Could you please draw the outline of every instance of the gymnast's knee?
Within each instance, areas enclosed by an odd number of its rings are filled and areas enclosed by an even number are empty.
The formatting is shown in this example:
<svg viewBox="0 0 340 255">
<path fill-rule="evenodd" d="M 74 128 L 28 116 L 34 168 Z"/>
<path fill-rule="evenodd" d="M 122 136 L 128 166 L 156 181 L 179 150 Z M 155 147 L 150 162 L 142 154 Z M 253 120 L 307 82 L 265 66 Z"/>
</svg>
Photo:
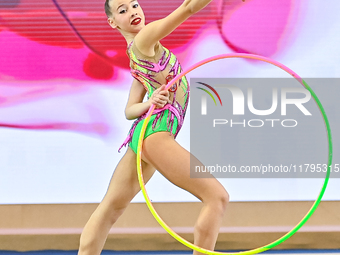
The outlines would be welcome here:
<svg viewBox="0 0 340 255">
<path fill-rule="evenodd" d="M 218 197 L 220 209 L 223 211 L 223 214 L 226 209 L 228 204 L 229 204 L 230 198 L 229 194 L 228 192 L 224 190 Z"/>
<path fill-rule="evenodd" d="M 229 203 L 230 199 L 229 194 L 226 190 L 223 190 L 219 192 L 215 193 L 212 199 L 206 202 L 203 201 L 203 203 L 207 204 L 214 208 L 215 211 L 221 213 L 222 216 L 226 210 L 227 206 Z"/>
</svg>

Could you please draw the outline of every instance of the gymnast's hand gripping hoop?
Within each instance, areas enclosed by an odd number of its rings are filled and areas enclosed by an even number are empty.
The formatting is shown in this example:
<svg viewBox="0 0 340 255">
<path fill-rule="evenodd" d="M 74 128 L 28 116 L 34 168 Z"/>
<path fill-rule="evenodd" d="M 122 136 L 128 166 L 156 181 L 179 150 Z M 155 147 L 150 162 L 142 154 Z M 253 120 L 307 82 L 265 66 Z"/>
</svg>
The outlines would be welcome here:
<svg viewBox="0 0 340 255">
<path fill-rule="evenodd" d="M 180 74 L 168 83 L 165 89 L 168 89 L 181 78 L 193 70 L 207 63 L 221 59 L 230 58 L 241 58 L 258 60 L 269 63 L 278 67 L 290 74 L 303 86 L 308 90 L 309 90 L 323 117 L 326 128 L 328 140 L 328 164 L 326 176 L 320 192 L 317 198 L 310 209 L 300 222 L 291 230 L 282 237 L 271 243 L 255 249 L 233 253 L 228 253 L 208 250 L 197 246 L 184 239 L 176 233 L 163 221 L 154 208 L 150 200 L 146 191 L 143 176 L 141 162 L 141 149 L 146 128 L 150 118 L 155 108 L 155 104 L 151 106 L 144 121 L 139 138 L 137 150 L 137 171 L 139 183 L 147 205 L 152 214 L 159 224 L 173 237 L 179 242 L 192 249 L 202 253 L 211 255 L 234 254 L 247 254 L 247 255 L 260 253 L 270 249 L 284 242 L 299 230 L 303 226 L 316 210 L 325 192 L 329 179 L 332 161 L 332 140 L 331 131 L 328 119 L 324 109 L 321 103 L 314 92 L 304 80 L 289 68 L 278 62 L 258 55 L 237 53 L 239 54 L 224 54 L 211 57 L 197 63 L 184 72 Z"/>
</svg>

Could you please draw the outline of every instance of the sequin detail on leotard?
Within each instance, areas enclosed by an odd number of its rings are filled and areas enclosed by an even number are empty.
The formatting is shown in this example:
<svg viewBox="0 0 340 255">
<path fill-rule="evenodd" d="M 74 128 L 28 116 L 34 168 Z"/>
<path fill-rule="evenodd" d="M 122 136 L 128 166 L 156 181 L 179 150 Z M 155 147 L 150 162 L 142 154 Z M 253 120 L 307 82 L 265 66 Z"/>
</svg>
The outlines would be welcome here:
<svg viewBox="0 0 340 255">
<path fill-rule="evenodd" d="M 169 50 L 158 43 L 158 50 L 155 55 L 161 54 L 159 60 L 154 62 L 150 61 L 150 57 L 144 56 L 144 60 L 142 55 L 135 46 L 132 41 L 128 46 L 127 53 L 130 59 L 131 74 L 137 80 L 142 83 L 148 94 L 148 100 L 152 94 L 162 84 L 155 78 L 168 67 L 170 67 L 166 76 L 170 75 L 174 77 L 181 73 L 182 69 L 176 56 Z M 177 90 L 173 92 L 173 100 L 171 104 L 167 104 L 162 108 L 154 110 L 153 114 L 157 114 L 157 115 L 152 124 L 152 129 L 154 129 L 158 120 L 161 121 L 165 110 L 167 109 L 170 111 L 167 120 L 167 125 L 168 131 L 172 132 L 175 116 L 178 120 L 178 126 L 174 135 L 175 139 L 183 124 L 189 100 L 189 90 L 190 92 L 188 81 L 184 75 L 177 83 Z M 121 148 L 131 142 L 134 131 L 139 122 L 146 118 L 146 113 L 145 113 L 135 120 L 124 142 L 120 147 L 118 151 L 119 153 Z M 138 52 L 142 57 L 137 56 Z M 134 52 L 131 48 L 134 46 Z"/>
</svg>

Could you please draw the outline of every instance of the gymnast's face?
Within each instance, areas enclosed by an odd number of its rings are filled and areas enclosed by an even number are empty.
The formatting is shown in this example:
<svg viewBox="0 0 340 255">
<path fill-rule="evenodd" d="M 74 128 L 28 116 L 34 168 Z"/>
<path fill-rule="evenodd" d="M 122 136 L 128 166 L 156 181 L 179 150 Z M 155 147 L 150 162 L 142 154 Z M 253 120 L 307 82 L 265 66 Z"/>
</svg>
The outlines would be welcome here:
<svg viewBox="0 0 340 255">
<path fill-rule="evenodd" d="M 110 4 L 112 15 L 113 16 L 107 19 L 111 27 L 116 28 L 122 32 L 125 31 L 125 32 L 138 33 L 145 25 L 145 19 L 143 11 L 139 4 L 137 0 L 111 0 L 109 4 Z"/>
</svg>

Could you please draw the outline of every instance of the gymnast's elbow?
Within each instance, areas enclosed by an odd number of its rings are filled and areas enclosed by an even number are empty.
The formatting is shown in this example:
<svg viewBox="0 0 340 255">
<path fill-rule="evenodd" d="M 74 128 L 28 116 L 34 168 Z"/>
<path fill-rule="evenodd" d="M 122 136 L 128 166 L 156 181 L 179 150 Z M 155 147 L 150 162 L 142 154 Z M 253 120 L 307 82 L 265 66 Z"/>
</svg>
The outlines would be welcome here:
<svg viewBox="0 0 340 255">
<path fill-rule="evenodd" d="M 203 8 L 209 4 L 212 0 L 185 0 L 182 5 L 185 8 L 186 12 L 190 13 L 191 15 L 196 13 L 203 9 Z"/>
<path fill-rule="evenodd" d="M 125 115 L 125 116 L 127 120 L 132 120 L 136 118 L 130 115 L 126 114 Z"/>
<path fill-rule="evenodd" d="M 131 120 L 135 119 L 131 114 L 128 108 L 126 108 L 125 111 L 125 116 L 127 120 Z"/>
<path fill-rule="evenodd" d="M 125 111 L 125 116 L 127 120 L 132 120 L 136 119 L 140 116 L 138 112 L 136 112 L 136 109 L 131 109 L 127 108 Z"/>
<path fill-rule="evenodd" d="M 194 14 L 195 13 L 194 10 L 192 3 L 192 0 L 185 0 L 182 5 L 183 9 L 187 12 L 191 14 Z"/>
</svg>

